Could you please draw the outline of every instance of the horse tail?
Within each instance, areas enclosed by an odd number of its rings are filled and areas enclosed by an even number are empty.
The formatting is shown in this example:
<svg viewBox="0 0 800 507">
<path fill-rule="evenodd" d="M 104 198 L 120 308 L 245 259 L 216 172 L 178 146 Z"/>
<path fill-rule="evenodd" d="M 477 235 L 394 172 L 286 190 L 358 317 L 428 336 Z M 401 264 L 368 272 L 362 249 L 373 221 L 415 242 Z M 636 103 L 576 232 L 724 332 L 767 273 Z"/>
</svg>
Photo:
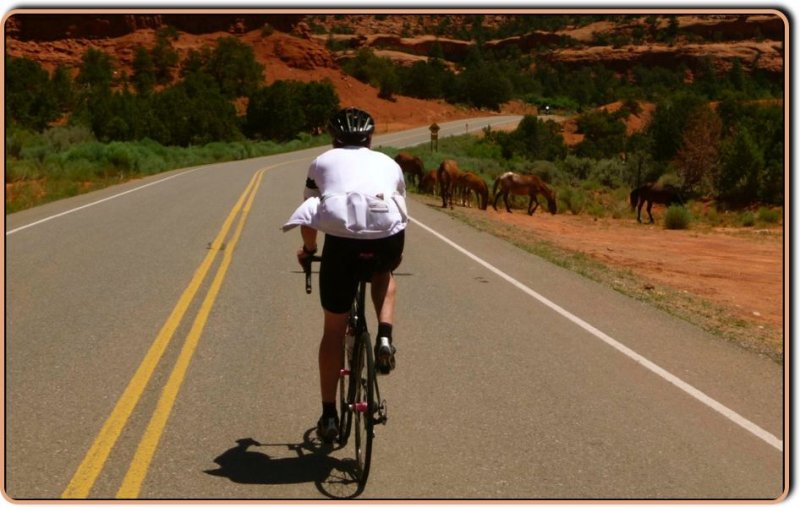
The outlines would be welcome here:
<svg viewBox="0 0 800 507">
<path fill-rule="evenodd" d="M 494 181 L 492 191 L 492 198 L 494 198 L 497 194 L 497 189 L 499 184 L 502 176 L 497 176 Z"/>
</svg>

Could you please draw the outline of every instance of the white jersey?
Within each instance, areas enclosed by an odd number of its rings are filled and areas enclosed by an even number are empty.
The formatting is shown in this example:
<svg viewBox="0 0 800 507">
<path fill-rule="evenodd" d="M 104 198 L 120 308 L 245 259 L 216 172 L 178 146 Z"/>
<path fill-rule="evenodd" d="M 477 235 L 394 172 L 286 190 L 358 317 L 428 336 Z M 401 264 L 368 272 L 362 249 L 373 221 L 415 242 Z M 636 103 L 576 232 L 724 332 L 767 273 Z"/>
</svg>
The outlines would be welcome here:
<svg viewBox="0 0 800 507">
<path fill-rule="evenodd" d="M 362 147 L 333 148 L 316 158 L 309 167 L 304 194 L 305 200 L 283 227 L 284 232 L 298 225 L 306 225 L 326 233 L 343 237 L 377 239 L 393 235 L 404 229 L 409 221 L 405 202 L 406 190 L 402 170 L 396 162 L 385 154 Z"/>
</svg>

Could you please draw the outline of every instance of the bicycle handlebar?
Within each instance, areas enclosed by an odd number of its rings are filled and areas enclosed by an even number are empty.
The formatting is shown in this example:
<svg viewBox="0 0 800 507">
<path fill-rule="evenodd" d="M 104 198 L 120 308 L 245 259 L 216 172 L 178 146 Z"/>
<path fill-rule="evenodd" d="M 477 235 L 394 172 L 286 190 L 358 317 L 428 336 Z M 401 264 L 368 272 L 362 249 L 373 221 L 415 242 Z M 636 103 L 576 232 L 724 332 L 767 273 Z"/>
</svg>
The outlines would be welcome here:
<svg viewBox="0 0 800 507">
<path fill-rule="evenodd" d="M 320 256 L 312 255 L 307 257 L 302 261 L 302 265 L 305 275 L 305 289 L 307 294 L 310 294 L 312 292 L 311 273 L 311 266 L 313 262 L 320 262 L 322 258 Z"/>
</svg>

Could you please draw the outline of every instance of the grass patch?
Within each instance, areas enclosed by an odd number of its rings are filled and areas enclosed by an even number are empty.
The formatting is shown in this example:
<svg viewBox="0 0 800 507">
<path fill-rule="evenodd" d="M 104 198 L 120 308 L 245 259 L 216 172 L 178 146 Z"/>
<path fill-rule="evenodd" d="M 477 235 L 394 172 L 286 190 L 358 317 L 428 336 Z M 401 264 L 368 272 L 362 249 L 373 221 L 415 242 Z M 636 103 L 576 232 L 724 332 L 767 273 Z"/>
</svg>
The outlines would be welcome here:
<svg viewBox="0 0 800 507">
<path fill-rule="evenodd" d="M 106 187 L 129 180 L 180 168 L 266 156 L 329 144 L 329 136 L 305 136 L 287 143 L 245 141 L 224 143 L 217 142 L 191 147 L 163 146 L 147 138 L 143 141 L 99 143 L 87 131 L 72 127 L 57 127 L 40 134 L 18 131 L 7 137 L 6 190 L 6 214 L 12 213 L 53 201 Z"/>
</svg>

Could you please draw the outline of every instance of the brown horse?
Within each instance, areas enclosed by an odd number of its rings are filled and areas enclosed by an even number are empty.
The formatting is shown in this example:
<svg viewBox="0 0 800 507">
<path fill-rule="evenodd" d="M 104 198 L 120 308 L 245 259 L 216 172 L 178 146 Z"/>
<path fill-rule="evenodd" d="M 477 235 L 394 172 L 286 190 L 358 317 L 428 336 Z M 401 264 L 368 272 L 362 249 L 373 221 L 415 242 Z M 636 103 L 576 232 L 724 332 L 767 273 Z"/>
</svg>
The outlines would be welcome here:
<svg viewBox="0 0 800 507">
<path fill-rule="evenodd" d="M 474 192 L 479 209 L 486 210 L 488 203 L 488 187 L 483 178 L 474 173 L 469 172 L 465 172 L 460 175 L 456 184 L 457 188 L 456 192 L 460 195 L 463 205 L 470 208 L 471 198 L 471 193 Z"/>
<path fill-rule="evenodd" d="M 630 194 L 631 210 L 637 210 L 637 221 L 641 223 L 641 211 L 644 204 L 647 203 L 647 211 L 651 224 L 655 222 L 651 212 L 652 207 L 654 203 L 661 203 L 668 207 L 673 204 L 678 204 L 683 205 L 684 201 L 678 189 L 672 185 L 655 182 L 650 182 L 643 185 L 633 190 Z"/>
<path fill-rule="evenodd" d="M 456 184 L 458 177 L 461 172 L 458 167 L 457 163 L 453 160 L 449 159 L 442 161 L 437 170 L 437 179 L 439 183 L 440 193 L 442 200 L 442 207 L 444 208 L 448 206 L 452 209 L 452 202 Z"/>
<path fill-rule="evenodd" d="M 437 170 L 429 170 L 422 179 L 419 185 L 419 190 L 422 192 L 438 195 L 437 184 Z"/>
<path fill-rule="evenodd" d="M 408 178 L 418 189 L 424 174 L 424 165 L 421 159 L 406 152 L 400 152 L 395 156 L 394 160 L 401 168 L 404 175 L 408 175 Z"/>
<path fill-rule="evenodd" d="M 531 216 L 539 206 L 537 195 L 541 194 L 546 198 L 548 205 L 548 209 L 552 215 L 556 213 L 556 201 L 555 194 L 537 175 L 523 175 L 511 172 L 506 172 L 495 179 L 493 190 L 494 199 L 493 208 L 497 210 L 496 204 L 498 199 L 502 194 L 507 211 L 511 212 L 508 200 L 508 194 L 523 195 L 529 196 L 529 201 L 527 211 Z M 498 185 L 500 188 L 498 192 Z"/>
</svg>

